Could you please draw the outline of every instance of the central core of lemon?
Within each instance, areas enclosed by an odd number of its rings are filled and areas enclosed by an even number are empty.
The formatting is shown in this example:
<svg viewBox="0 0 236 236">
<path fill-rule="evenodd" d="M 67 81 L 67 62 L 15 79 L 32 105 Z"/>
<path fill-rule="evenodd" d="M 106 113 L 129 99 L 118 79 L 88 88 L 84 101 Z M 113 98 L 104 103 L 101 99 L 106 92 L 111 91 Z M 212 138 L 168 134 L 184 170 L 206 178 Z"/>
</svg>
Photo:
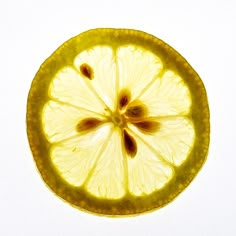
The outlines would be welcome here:
<svg viewBox="0 0 236 236">
<path fill-rule="evenodd" d="M 126 122 L 124 116 L 118 112 L 114 112 L 111 116 L 111 119 L 115 126 L 117 126 L 121 128 L 124 128 Z"/>
<path fill-rule="evenodd" d="M 112 112 L 105 117 L 107 118 L 103 120 L 93 117 L 87 117 L 79 122 L 77 125 L 77 132 L 89 132 L 97 128 L 101 125 L 107 122 L 112 122 L 115 126 L 120 128 L 122 135 L 123 148 L 127 155 L 133 158 L 137 152 L 137 144 L 134 138 L 128 130 L 128 124 L 132 124 L 134 126 L 142 132 L 151 133 L 157 132 L 160 126 L 159 122 L 152 120 L 148 117 L 148 110 L 146 106 L 141 102 L 137 99 L 130 102 L 131 98 L 129 89 L 122 89 L 119 93 L 118 97 L 117 106 L 114 112 Z"/>
</svg>

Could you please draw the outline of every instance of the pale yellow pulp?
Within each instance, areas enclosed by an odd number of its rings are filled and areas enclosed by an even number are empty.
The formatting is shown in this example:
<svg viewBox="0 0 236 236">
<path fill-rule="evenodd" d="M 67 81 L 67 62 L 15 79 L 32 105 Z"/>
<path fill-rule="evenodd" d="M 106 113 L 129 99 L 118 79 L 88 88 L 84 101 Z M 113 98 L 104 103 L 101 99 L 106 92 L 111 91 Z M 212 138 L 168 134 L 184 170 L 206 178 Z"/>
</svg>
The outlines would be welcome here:
<svg viewBox="0 0 236 236">
<path fill-rule="evenodd" d="M 187 86 L 180 76 L 174 72 L 166 69 L 159 58 L 151 52 L 136 46 L 127 45 L 114 49 L 108 46 L 96 46 L 78 55 L 74 60 L 73 66 L 66 66 L 60 70 L 52 81 L 48 92 L 50 99 L 45 105 L 42 116 L 44 131 L 48 140 L 52 144 L 50 151 L 51 160 L 64 180 L 74 186 L 82 187 L 94 196 L 110 199 L 121 199 L 127 192 L 136 196 L 148 194 L 165 186 L 175 175 L 175 168 L 181 165 L 187 158 L 194 144 L 195 134 L 193 123 L 190 118 L 191 106 L 191 96 Z M 148 116 L 160 123 L 160 128 L 157 132 L 150 134 L 143 133 L 132 124 L 128 124 L 129 132 L 136 139 L 138 150 L 136 156 L 130 159 L 122 145 L 121 130 L 116 122 L 105 122 L 96 129 L 86 133 L 80 134 L 76 129 L 77 124 L 83 119 L 89 117 L 104 119 L 116 113 L 118 93 L 124 88 L 129 89 L 131 93 L 131 100 L 138 99 L 148 107 Z M 94 72 L 94 79 L 88 80 L 78 68 L 84 63 L 90 65 Z"/>
</svg>

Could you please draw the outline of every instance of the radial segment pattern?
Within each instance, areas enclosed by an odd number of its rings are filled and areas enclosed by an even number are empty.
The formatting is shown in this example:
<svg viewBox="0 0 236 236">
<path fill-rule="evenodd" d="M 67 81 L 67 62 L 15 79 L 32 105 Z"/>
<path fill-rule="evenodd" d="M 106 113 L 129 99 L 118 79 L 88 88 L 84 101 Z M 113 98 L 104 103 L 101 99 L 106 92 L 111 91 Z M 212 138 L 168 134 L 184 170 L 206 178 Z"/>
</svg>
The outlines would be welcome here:
<svg viewBox="0 0 236 236">
<path fill-rule="evenodd" d="M 194 125 L 191 119 L 191 96 L 188 88 L 181 76 L 164 66 L 160 58 L 144 48 L 131 45 L 126 45 L 116 48 L 105 46 L 96 46 L 81 53 L 74 58 L 74 64 L 60 69 L 51 83 L 48 92 L 50 99 L 44 106 L 42 120 L 45 135 L 50 144 L 50 156 L 52 162 L 64 180 L 69 184 L 75 187 L 82 188 L 92 195 L 100 198 L 119 199 L 128 194 L 139 196 L 151 193 L 162 188 L 175 176 L 175 169 L 181 166 L 187 159 L 193 147 L 195 138 Z"/>
</svg>

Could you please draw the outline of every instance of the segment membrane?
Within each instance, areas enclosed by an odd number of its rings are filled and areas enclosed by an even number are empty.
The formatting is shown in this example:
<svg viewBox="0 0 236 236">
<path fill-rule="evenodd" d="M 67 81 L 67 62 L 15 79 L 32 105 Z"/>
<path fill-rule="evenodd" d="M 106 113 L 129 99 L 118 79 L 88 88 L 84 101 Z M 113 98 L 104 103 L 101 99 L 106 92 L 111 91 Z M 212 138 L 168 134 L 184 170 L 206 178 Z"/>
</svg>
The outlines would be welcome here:
<svg viewBox="0 0 236 236">
<path fill-rule="evenodd" d="M 120 89 L 127 88 L 131 89 L 132 94 L 132 98 L 136 98 L 150 81 L 152 81 L 162 70 L 163 66 L 161 60 L 156 56 L 152 53 L 139 47 L 132 46 L 128 46 L 120 47 L 117 51 L 117 57 L 119 73 L 119 79 L 120 77 L 119 85 Z"/>
<path fill-rule="evenodd" d="M 104 110 L 104 105 L 97 97 L 89 87 L 86 83 L 85 78 L 77 71 L 70 67 L 65 67 L 57 73 L 50 86 L 49 92 L 49 96 L 58 100 L 64 102 L 96 112 L 103 114 Z M 90 82 L 92 81 L 87 81 Z"/>
<path fill-rule="evenodd" d="M 143 103 L 147 105 L 149 110 L 150 116 L 159 116 L 184 115 L 188 114 L 191 106 L 191 96 L 188 88 L 180 76 L 169 70 L 164 73 L 162 77 L 157 77 L 149 87 L 145 91 L 139 98 Z"/>
<path fill-rule="evenodd" d="M 195 136 L 194 126 L 190 120 L 184 117 L 177 117 L 173 118 L 168 118 L 157 120 L 160 124 L 160 128 L 159 128 L 158 132 L 154 133 L 151 135 L 145 135 L 132 125 L 128 126 L 139 136 L 152 148 L 170 163 L 175 166 L 180 166 L 187 158 L 194 144 Z"/>
<path fill-rule="evenodd" d="M 59 143 L 51 147 L 51 159 L 54 165 L 58 170 L 62 177 L 70 184 L 74 186 L 81 186 L 86 180 L 91 171 L 102 152 L 105 144 L 108 142 L 109 135 L 111 131 L 111 128 L 108 124 L 107 126 L 103 126 L 94 131 L 87 134 L 81 136 L 77 135 L 77 136 L 66 141 Z"/>
<path fill-rule="evenodd" d="M 95 114 L 88 111 L 84 110 L 65 104 L 59 102 L 55 102 L 50 100 L 49 102 L 45 104 L 42 114 L 42 125 L 44 129 L 45 134 L 49 142 L 58 142 L 73 136 L 77 134 L 76 127 L 80 120 L 84 119 L 86 117 L 95 117 L 99 118 L 101 116 L 95 115 Z"/>
<path fill-rule="evenodd" d="M 121 136 L 119 130 L 114 130 L 112 135 L 110 139 L 106 141 L 106 146 L 103 151 L 94 169 L 91 173 L 90 179 L 88 180 L 87 189 L 90 193 L 98 197 L 105 198 L 109 198 L 116 199 L 120 198 L 125 194 L 125 190 L 126 182 L 124 170 L 122 149 L 121 144 Z"/>
<path fill-rule="evenodd" d="M 142 142 L 141 140 L 134 136 L 136 140 L 138 148 L 138 151 L 134 159 L 128 158 L 128 167 L 129 179 L 128 178 L 129 185 L 129 190 L 131 194 L 138 196 L 151 193 L 156 190 L 161 189 L 172 177 L 174 173 L 171 167 L 161 160 L 161 158 L 157 156 L 157 154 L 151 151 L 149 147 Z"/>
<path fill-rule="evenodd" d="M 79 70 L 80 66 L 84 63 L 88 64 L 93 70 L 94 78 L 90 83 L 96 92 L 109 108 L 110 107 L 113 111 L 114 107 L 114 103 L 116 96 L 116 88 L 117 78 L 115 58 L 113 52 L 112 48 L 105 46 L 96 46 L 79 54 L 74 61 L 74 65 L 77 70 Z"/>
</svg>

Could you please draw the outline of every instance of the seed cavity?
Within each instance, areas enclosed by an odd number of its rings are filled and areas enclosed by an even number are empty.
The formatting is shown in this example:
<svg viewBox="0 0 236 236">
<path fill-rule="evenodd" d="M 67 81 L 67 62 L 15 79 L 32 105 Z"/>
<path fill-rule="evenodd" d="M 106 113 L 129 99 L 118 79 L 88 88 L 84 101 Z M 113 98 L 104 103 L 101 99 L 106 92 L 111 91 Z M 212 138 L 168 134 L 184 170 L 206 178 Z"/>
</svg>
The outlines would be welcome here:
<svg viewBox="0 0 236 236">
<path fill-rule="evenodd" d="M 140 102 L 134 102 L 134 104 L 130 104 L 130 105 L 127 109 L 125 113 L 126 116 L 132 118 L 142 118 L 146 116 L 147 116 L 148 112 L 147 106 Z"/>
<path fill-rule="evenodd" d="M 128 155 L 132 158 L 134 158 L 137 152 L 137 144 L 134 138 L 124 129 L 123 132 L 123 141 L 125 150 Z"/>
<path fill-rule="evenodd" d="M 133 125 L 135 125 L 140 131 L 145 133 L 148 134 L 152 134 L 156 132 L 160 129 L 160 123 L 156 121 L 140 121 L 142 122 L 133 123 Z"/>
<path fill-rule="evenodd" d="M 84 63 L 80 65 L 80 71 L 84 76 L 90 80 L 92 80 L 94 77 L 94 72 L 91 66 L 86 63 Z"/>
<path fill-rule="evenodd" d="M 93 130 L 103 123 L 104 122 L 100 120 L 95 118 L 86 118 L 82 120 L 77 124 L 76 130 L 79 132 L 84 132 Z"/>
<path fill-rule="evenodd" d="M 118 98 L 119 104 L 119 109 L 121 110 L 125 108 L 127 106 L 130 101 L 131 97 L 130 91 L 127 89 L 122 89 L 120 93 L 119 94 Z"/>
</svg>

